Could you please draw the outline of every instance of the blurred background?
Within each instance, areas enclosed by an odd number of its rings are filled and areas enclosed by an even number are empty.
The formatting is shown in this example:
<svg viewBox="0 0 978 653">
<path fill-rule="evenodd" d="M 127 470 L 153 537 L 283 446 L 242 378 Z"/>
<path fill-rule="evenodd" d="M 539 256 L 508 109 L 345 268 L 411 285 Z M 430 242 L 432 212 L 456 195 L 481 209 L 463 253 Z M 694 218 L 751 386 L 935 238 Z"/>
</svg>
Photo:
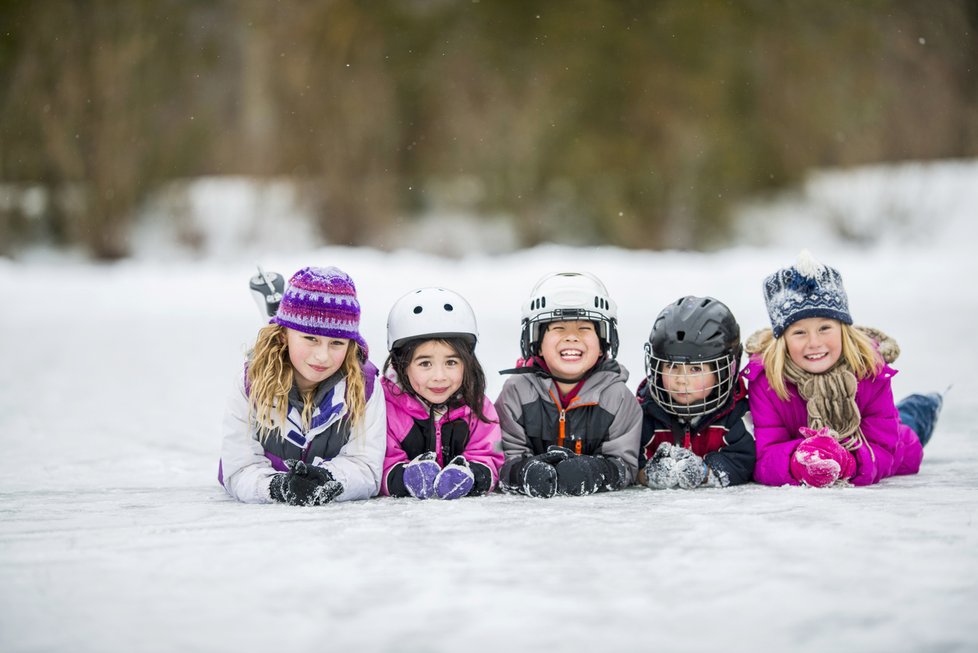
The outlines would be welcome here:
<svg viewBox="0 0 978 653">
<path fill-rule="evenodd" d="M 0 4 L 0 255 L 13 258 L 38 245 L 108 261 L 137 255 L 141 237 L 200 254 L 257 241 L 420 250 L 449 256 L 512 251 L 546 242 L 651 249 L 719 249 L 733 242 L 740 208 L 803 184 L 812 171 L 912 161 L 967 160 L 978 156 L 978 0 L 862 0 L 858 2 L 743 0 L 559 0 L 278 0 L 3 0 Z M 862 238 L 839 216 L 830 227 L 841 237 Z"/>
</svg>

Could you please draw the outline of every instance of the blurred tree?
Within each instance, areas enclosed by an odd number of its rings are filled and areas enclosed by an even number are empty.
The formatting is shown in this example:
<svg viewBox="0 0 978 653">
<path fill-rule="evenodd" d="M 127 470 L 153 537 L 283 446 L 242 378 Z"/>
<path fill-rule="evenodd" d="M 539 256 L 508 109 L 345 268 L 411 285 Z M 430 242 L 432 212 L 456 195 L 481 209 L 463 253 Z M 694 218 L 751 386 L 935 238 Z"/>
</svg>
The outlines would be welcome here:
<svg viewBox="0 0 978 653">
<path fill-rule="evenodd" d="M 844 166 L 894 160 L 978 155 L 978 36 L 978 3 L 973 0 L 865 0 L 858 2 L 727 0 L 563 0 L 423 0 L 215 1 L 6 0 L 0 11 L 0 181 L 39 184 L 49 189 L 43 224 L 54 242 L 84 244 L 99 258 L 125 255 L 129 222 L 146 195 L 168 180 L 205 174 L 239 174 L 296 179 L 316 208 L 322 233 L 330 242 L 379 245 L 399 219 L 446 206 L 466 212 L 513 215 L 524 245 L 552 241 L 658 248 L 705 248 L 723 243 L 730 209 L 740 198 L 790 183 L 815 166 Z M 6 242 L 35 232 L 8 204 L 0 209 L 0 237 Z"/>
</svg>

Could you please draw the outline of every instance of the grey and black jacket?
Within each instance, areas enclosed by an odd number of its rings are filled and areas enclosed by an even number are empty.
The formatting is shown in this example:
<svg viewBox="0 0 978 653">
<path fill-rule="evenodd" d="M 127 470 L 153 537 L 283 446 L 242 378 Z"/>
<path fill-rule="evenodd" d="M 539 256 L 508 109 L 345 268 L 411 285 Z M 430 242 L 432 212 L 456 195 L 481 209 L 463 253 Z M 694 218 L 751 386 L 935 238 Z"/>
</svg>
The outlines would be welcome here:
<svg viewBox="0 0 978 653">
<path fill-rule="evenodd" d="M 628 371 L 616 360 L 605 360 L 597 364 L 567 408 L 561 406 L 556 383 L 541 369 L 521 373 L 507 379 L 495 404 L 502 431 L 502 445 L 506 459 L 544 453 L 550 445 L 561 445 L 583 455 L 599 455 L 618 458 L 623 462 L 629 476 L 627 483 L 633 482 L 636 475 L 642 425 L 642 412 L 634 394 L 627 387 Z"/>
</svg>

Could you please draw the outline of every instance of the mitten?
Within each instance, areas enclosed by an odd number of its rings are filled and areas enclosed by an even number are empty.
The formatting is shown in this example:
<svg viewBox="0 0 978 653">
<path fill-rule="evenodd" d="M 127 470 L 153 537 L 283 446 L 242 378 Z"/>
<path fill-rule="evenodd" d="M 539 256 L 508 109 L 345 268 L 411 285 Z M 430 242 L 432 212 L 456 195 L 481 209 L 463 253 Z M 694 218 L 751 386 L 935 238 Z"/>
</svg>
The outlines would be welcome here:
<svg viewBox="0 0 978 653">
<path fill-rule="evenodd" d="M 591 495 L 604 485 L 604 465 L 600 463 L 595 456 L 578 455 L 564 460 L 556 464 L 557 480 L 557 491 L 561 494 L 575 496 Z"/>
<path fill-rule="evenodd" d="M 790 472 L 799 482 L 812 487 L 825 487 L 841 479 L 847 479 L 855 473 L 855 460 L 851 453 L 829 435 L 815 435 L 802 440 L 792 455 L 790 461 Z"/>
<path fill-rule="evenodd" d="M 667 489 L 677 487 L 678 483 L 676 476 L 676 460 L 670 455 L 673 448 L 672 443 L 662 442 L 644 468 L 648 488 L 655 489 Z"/>
<path fill-rule="evenodd" d="M 561 462 L 579 455 L 565 447 L 554 445 L 550 445 L 545 453 L 539 454 L 532 458 L 553 465 L 557 465 Z"/>
<path fill-rule="evenodd" d="M 425 452 L 412 460 L 404 467 L 403 476 L 403 482 L 410 495 L 419 499 L 427 499 L 433 496 L 435 492 L 434 485 L 435 479 L 441 470 L 437 462 L 435 452 Z"/>
<path fill-rule="evenodd" d="M 269 489 L 270 496 L 273 501 L 283 503 L 287 503 L 284 491 L 287 474 L 285 473 L 276 473 L 271 478 Z"/>
<path fill-rule="evenodd" d="M 286 503 L 290 505 L 308 505 L 312 498 L 319 483 L 315 480 L 306 477 L 307 467 L 302 460 L 289 459 L 284 462 L 289 472 L 276 474 L 272 478 L 269 488 L 271 498 L 276 501 Z"/>
<path fill-rule="evenodd" d="M 603 490 L 617 490 L 623 487 L 628 477 L 624 463 L 619 458 L 600 456 L 576 455 L 556 464 L 557 478 L 557 493 L 575 496 L 587 495 Z"/>
<path fill-rule="evenodd" d="M 289 459 L 284 462 L 290 471 L 274 475 L 270 484 L 270 495 L 273 500 L 299 506 L 322 505 L 332 501 L 343 492 L 343 486 L 324 468 L 316 466 L 311 466 L 300 460 Z"/>
<path fill-rule="evenodd" d="M 679 488 L 684 489 L 693 489 L 702 485 L 707 475 L 707 467 L 702 458 L 686 448 L 674 446 L 669 455 L 676 461 L 674 469 L 675 479 Z"/>
<path fill-rule="evenodd" d="M 530 458 L 523 465 L 519 475 L 520 492 L 528 496 L 536 498 L 549 498 L 555 495 L 557 488 L 557 472 L 554 466 L 536 458 Z"/>
<path fill-rule="evenodd" d="M 550 498 L 556 493 L 557 473 L 554 466 L 543 461 L 534 456 L 525 455 L 520 458 L 514 458 L 507 460 L 500 471 L 500 486 L 503 491 L 509 493 L 519 493 L 527 496 L 541 498 Z"/>
<path fill-rule="evenodd" d="M 463 456 L 459 455 L 452 459 L 436 476 L 434 480 L 434 491 L 439 498 L 448 500 L 466 496 L 473 488 L 475 481 L 475 477 L 466 460 Z"/>
</svg>

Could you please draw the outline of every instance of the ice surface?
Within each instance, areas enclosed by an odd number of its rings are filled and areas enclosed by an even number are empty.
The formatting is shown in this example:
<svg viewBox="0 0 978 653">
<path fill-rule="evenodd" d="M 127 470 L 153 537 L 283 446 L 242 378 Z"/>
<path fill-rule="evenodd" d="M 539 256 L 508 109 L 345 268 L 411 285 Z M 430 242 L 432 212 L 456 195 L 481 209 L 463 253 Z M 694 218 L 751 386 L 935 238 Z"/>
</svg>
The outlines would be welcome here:
<svg viewBox="0 0 978 653">
<path fill-rule="evenodd" d="M 313 508 L 243 505 L 230 499 L 216 481 L 223 401 L 260 321 L 247 289 L 252 259 L 166 263 L 154 258 L 98 266 L 67 259 L 0 260 L 0 443 L 0 651 L 607 651 L 619 649 L 760 651 L 978 650 L 972 619 L 978 604 L 978 449 L 975 320 L 978 316 L 976 221 L 956 220 L 922 243 L 893 241 L 862 250 L 831 241 L 785 240 L 762 249 L 740 247 L 709 254 L 544 247 L 502 256 L 450 260 L 415 254 L 339 248 L 262 256 L 265 268 L 289 275 L 304 264 L 338 265 L 356 279 L 363 308 L 363 329 L 376 363 L 382 363 L 387 309 L 404 292 L 422 285 L 446 285 L 469 298 L 483 334 L 478 347 L 493 398 L 504 381 L 495 371 L 512 366 L 518 354 L 519 308 L 537 277 L 554 270 L 589 270 L 601 277 L 620 306 L 621 360 L 640 382 L 643 342 L 661 306 L 685 294 L 709 294 L 727 302 L 747 333 L 766 324 L 760 280 L 805 249 L 843 273 L 856 322 L 882 328 L 902 345 L 895 394 L 952 388 L 920 474 L 862 488 L 738 488 L 659 491 L 635 488 L 612 494 L 534 500 L 510 494 L 443 502 L 385 498 Z"/>
</svg>

